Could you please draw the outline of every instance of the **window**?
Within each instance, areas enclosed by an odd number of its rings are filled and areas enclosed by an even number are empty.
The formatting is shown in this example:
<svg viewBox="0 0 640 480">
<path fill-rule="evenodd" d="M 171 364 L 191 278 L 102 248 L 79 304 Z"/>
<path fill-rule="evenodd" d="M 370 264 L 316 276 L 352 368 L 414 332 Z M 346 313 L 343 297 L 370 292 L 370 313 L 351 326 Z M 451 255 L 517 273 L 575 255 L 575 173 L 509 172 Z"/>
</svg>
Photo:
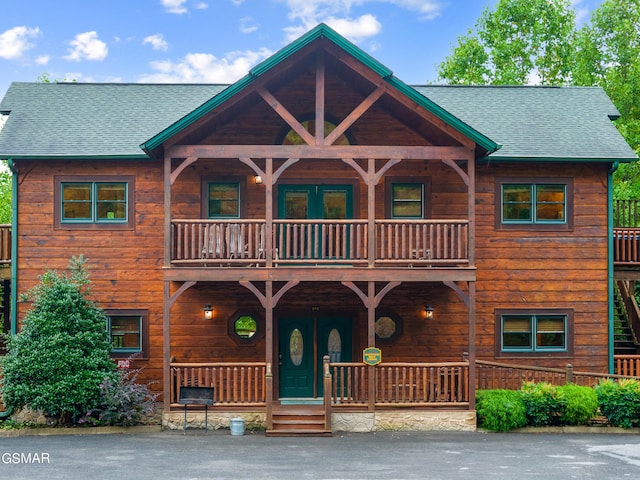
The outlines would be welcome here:
<svg viewBox="0 0 640 480">
<path fill-rule="evenodd" d="M 392 183 L 391 188 L 391 200 L 392 218 L 423 218 L 424 190 L 424 185 L 421 183 Z"/>
<path fill-rule="evenodd" d="M 234 182 L 232 183 L 208 183 L 207 189 L 208 193 L 208 218 L 240 218 L 240 185 Z"/>
<path fill-rule="evenodd" d="M 236 312 L 228 318 L 228 335 L 239 345 L 255 345 L 264 337 L 265 331 L 265 326 L 263 318 L 252 312 L 244 310 Z"/>
<path fill-rule="evenodd" d="M 82 176 L 55 177 L 56 228 L 133 228 L 133 195 L 134 177 L 128 176 L 87 177 Z"/>
<path fill-rule="evenodd" d="M 507 223 L 566 223 L 567 219 L 566 198 L 566 185 L 560 184 L 502 184 L 502 222 Z"/>
<path fill-rule="evenodd" d="M 385 205 L 387 218 L 408 219 L 421 219 L 430 217 L 430 213 L 428 201 L 430 194 L 430 179 L 427 177 L 387 177 L 385 180 L 385 186 L 386 198 Z"/>
<path fill-rule="evenodd" d="M 132 354 L 138 354 L 146 352 L 145 344 L 146 338 L 145 332 L 147 327 L 147 322 L 148 314 L 146 310 L 111 310 L 107 312 L 107 330 L 110 336 L 110 340 L 112 347 L 112 353 L 116 356 L 128 356 Z"/>
<path fill-rule="evenodd" d="M 554 311 L 529 312 L 513 311 L 504 311 L 497 313 L 497 317 L 500 349 L 501 353 L 527 353 L 570 352 L 570 335 L 572 319 L 571 313 L 565 310 L 561 311 Z"/>
</svg>

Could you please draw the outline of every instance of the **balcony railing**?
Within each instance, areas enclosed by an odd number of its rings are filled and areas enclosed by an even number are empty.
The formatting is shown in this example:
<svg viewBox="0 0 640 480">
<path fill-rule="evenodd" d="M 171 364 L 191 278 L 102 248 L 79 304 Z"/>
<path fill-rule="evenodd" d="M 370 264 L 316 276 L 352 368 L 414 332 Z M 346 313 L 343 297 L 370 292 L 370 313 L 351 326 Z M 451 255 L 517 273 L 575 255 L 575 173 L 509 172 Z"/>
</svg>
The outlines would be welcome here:
<svg viewBox="0 0 640 480">
<path fill-rule="evenodd" d="M 274 266 L 315 265 L 365 265 L 369 263 L 369 232 L 367 220 L 284 220 L 278 219 L 273 221 L 271 245 L 271 257 Z M 229 266 L 266 266 L 267 249 L 266 224 L 265 220 L 173 220 L 171 232 L 171 261 L 173 265 Z M 469 220 L 375 220 L 374 265 L 381 266 L 395 264 L 410 266 L 465 266 L 469 264 Z"/>
</svg>

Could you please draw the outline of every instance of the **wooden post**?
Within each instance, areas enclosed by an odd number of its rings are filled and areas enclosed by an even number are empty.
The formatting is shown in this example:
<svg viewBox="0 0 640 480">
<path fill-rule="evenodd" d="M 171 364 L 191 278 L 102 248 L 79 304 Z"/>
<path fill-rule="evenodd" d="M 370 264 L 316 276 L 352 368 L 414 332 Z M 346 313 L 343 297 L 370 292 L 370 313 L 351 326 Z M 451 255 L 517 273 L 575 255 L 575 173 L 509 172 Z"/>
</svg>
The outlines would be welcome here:
<svg viewBox="0 0 640 480">
<path fill-rule="evenodd" d="M 468 295 L 469 303 L 468 307 L 469 325 L 469 350 L 468 354 L 469 364 L 469 383 L 468 387 L 469 391 L 469 409 L 475 409 L 476 391 L 476 285 L 475 281 L 470 281 L 468 284 Z"/>
<path fill-rule="evenodd" d="M 368 312 L 367 333 L 367 347 L 375 347 L 375 282 L 370 281 L 368 284 L 368 297 L 367 308 Z M 368 368 L 368 375 L 369 379 L 368 388 L 368 410 L 372 412 L 375 410 L 376 379 L 376 367 L 371 364 Z"/>
<path fill-rule="evenodd" d="M 325 424 L 325 431 L 331 431 L 332 427 L 332 421 L 331 417 L 332 413 L 332 403 L 331 399 L 332 379 L 329 362 L 330 362 L 330 358 L 327 354 L 323 358 L 323 388 L 324 402 Z"/>
<path fill-rule="evenodd" d="M 171 376 L 170 365 L 170 347 L 171 343 L 170 314 L 170 298 L 171 294 L 170 289 L 171 283 L 164 280 L 163 285 L 163 390 L 164 412 L 169 412 L 171 400 L 170 395 Z M 171 252 L 171 157 L 165 154 L 164 161 L 164 267 L 170 266 Z"/>
<path fill-rule="evenodd" d="M 273 381 L 272 364 L 267 362 L 266 367 L 266 393 L 265 391 L 266 399 L 266 426 L 267 430 L 273 430 L 273 416 L 272 412 L 273 402 Z"/>
<path fill-rule="evenodd" d="M 573 368 L 572 364 L 567 364 L 566 369 L 565 380 L 565 384 L 572 383 L 573 383 Z"/>
</svg>

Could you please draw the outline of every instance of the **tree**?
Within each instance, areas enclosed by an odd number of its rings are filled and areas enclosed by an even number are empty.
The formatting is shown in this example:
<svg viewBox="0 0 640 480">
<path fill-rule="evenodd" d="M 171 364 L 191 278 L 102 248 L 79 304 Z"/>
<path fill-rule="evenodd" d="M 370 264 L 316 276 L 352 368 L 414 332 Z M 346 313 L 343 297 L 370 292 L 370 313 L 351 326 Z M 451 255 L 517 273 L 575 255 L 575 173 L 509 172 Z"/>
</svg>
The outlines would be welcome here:
<svg viewBox="0 0 640 480">
<path fill-rule="evenodd" d="M 0 224 L 7 224 L 11 223 L 12 192 L 12 174 L 2 166 L 0 164 Z"/>
<path fill-rule="evenodd" d="M 527 84 L 534 80 L 541 84 L 563 84 L 569 82 L 574 55 L 575 13 L 568 0 L 500 0 L 494 10 L 486 7 L 476 25 L 476 31 L 470 30 L 467 35 L 460 37 L 451 55 L 439 65 L 438 78 L 452 84 L 475 84 L 518 85 Z"/>
<path fill-rule="evenodd" d="M 7 354 L 2 362 L 3 380 L 1 391 L 5 405 L 9 408 L 18 409 L 26 406 L 52 416 L 59 416 L 61 420 L 75 422 L 78 418 L 99 405 L 101 401 L 101 384 L 107 379 L 114 383 L 118 382 L 115 364 L 109 355 L 111 348 L 105 326 L 106 318 L 102 310 L 90 299 L 90 283 L 84 259 L 73 257 L 70 262 L 70 276 L 49 270 L 40 277 L 40 283 L 30 290 L 23 299 L 32 301 L 32 308 L 27 312 L 20 333 L 8 337 Z"/>
</svg>

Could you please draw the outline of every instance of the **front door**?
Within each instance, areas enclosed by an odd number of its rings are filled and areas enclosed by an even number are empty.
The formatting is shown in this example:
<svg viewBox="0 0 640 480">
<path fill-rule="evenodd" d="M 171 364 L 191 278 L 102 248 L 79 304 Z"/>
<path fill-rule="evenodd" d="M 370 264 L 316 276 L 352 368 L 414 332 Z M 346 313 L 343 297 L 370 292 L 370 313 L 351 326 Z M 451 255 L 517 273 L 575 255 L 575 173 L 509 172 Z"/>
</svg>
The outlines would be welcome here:
<svg viewBox="0 0 640 480">
<path fill-rule="evenodd" d="M 321 396 L 323 391 L 322 358 L 328 354 L 332 362 L 350 362 L 352 349 L 351 336 L 351 320 L 347 318 L 319 317 L 291 317 L 279 319 L 279 328 L 280 398 L 313 398 Z"/>
</svg>

